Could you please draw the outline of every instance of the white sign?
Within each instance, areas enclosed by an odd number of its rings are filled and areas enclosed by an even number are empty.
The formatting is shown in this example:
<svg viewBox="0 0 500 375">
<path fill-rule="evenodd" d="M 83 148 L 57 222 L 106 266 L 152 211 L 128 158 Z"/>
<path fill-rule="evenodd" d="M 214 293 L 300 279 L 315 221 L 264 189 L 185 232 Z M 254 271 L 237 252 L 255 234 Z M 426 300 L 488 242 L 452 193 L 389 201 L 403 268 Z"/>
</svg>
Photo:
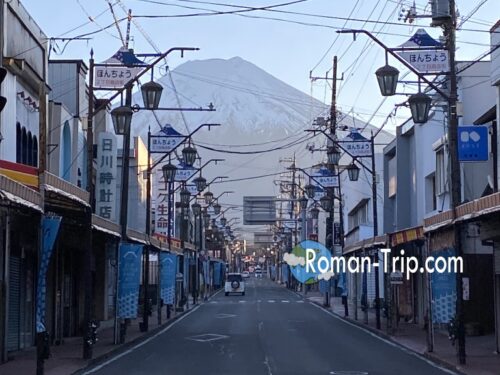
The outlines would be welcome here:
<svg viewBox="0 0 500 375">
<path fill-rule="evenodd" d="M 106 219 L 114 221 L 116 220 L 116 186 L 117 164 L 117 154 L 116 139 L 114 134 L 109 132 L 101 132 L 98 136 L 97 165 L 96 192 L 96 211 L 98 215 Z"/>
<path fill-rule="evenodd" d="M 151 136 L 150 151 L 152 153 L 169 153 L 186 139 L 182 136 Z"/>
<path fill-rule="evenodd" d="M 168 236 L 168 202 L 169 196 L 166 185 L 163 179 L 162 169 L 156 171 L 156 182 L 157 191 L 155 203 L 156 203 L 155 212 L 155 232 L 163 235 Z M 173 211 L 174 204 L 175 194 L 170 194 L 170 200 L 171 208 Z M 172 214 L 171 229 L 171 236 L 174 232 L 174 225 L 173 216 Z"/>
<path fill-rule="evenodd" d="M 184 182 L 191 178 L 198 170 L 199 169 L 187 167 L 181 168 L 183 167 L 178 167 L 175 178 L 176 181 Z"/>
<path fill-rule="evenodd" d="M 397 52 L 400 57 L 401 57 L 420 73 L 432 73 L 449 72 L 449 58 L 448 51 L 442 50 L 423 50 L 425 49 L 417 51 L 407 51 Z"/>
<path fill-rule="evenodd" d="M 391 272 L 390 277 L 390 281 L 391 285 L 399 285 L 403 284 L 403 276 L 402 272 L 398 271 L 393 271 L 395 272 Z"/>
<path fill-rule="evenodd" d="M 138 67 L 116 66 L 96 66 L 94 69 L 94 87 L 99 88 L 123 88 L 130 80 L 135 78 L 139 73 L 143 69 Z"/>
<path fill-rule="evenodd" d="M 339 181 L 338 176 L 312 176 L 314 177 L 314 181 L 318 183 L 323 187 L 327 188 L 334 187 L 338 187 L 339 185 Z"/>
<path fill-rule="evenodd" d="M 191 195 L 195 196 L 198 195 L 199 192 L 198 191 L 196 185 L 192 184 L 187 184 L 186 186 L 187 190 L 191 193 Z"/>
<path fill-rule="evenodd" d="M 371 148 L 371 141 L 340 141 L 342 148 L 346 150 L 349 155 L 355 157 L 370 157 L 372 153 Z"/>
</svg>

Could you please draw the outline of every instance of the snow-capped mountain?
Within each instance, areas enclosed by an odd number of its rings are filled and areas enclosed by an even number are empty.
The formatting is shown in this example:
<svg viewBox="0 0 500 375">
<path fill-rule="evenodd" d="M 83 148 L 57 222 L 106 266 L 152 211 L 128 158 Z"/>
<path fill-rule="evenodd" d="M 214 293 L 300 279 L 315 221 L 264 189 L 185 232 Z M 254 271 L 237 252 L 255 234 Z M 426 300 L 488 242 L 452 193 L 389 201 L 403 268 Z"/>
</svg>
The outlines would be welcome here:
<svg viewBox="0 0 500 375">
<path fill-rule="evenodd" d="M 207 107 L 211 103 L 215 106 L 216 112 L 200 112 L 158 111 L 154 114 L 149 111 L 140 111 L 134 115 L 133 131 L 146 141 L 148 128 L 154 133 L 168 123 L 181 133 L 187 134 L 203 123 L 219 123 L 221 127 L 201 130 L 193 136 L 203 163 L 212 158 L 224 158 L 225 162 L 205 168 L 203 174 L 209 182 L 215 176 L 228 176 L 228 182 L 211 186 L 215 196 L 225 191 L 236 191 L 222 198 L 220 203 L 242 205 L 244 195 L 277 195 L 280 189 L 272 182 L 281 178 L 278 172 L 283 171 L 291 164 L 282 159 L 295 157 L 298 167 L 308 167 L 324 159 L 325 152 L 308 152 L 306 145 L 314 142 L 316 148 L 325 146 L 325 137 L 319 134 L 313 139 L 313 135 L 304 131 L 311 128 L 312 120 L 318 116 L 328 116 L 328 107 L 306 94 L 288 85 L 249 62 L 237 57 L 228 60 L 218 59 L 188 61 L 171 72 L 171 79 L 167 74 L 158 81 L 164 86 L 161 107 Z M 352 127 L 353 119 L 343 115 L 342 124 Z M 141 93 L 135 93 L 134 103 L 142 104 Z M 241 212 L 233 211 L 225 216 L 241 216 Z M 254 151 L 276 149 L 270 153 L 254 153 Z M 365 123 L 356 119 L 355 126 L 364 127 Z M 381 137 L 391 137 L 388 133 L 382 132 Z M 263 178 L 255 176 L 277 174 Z M 255 178 L 242 180 L 249 177 Z"/>
</svg>

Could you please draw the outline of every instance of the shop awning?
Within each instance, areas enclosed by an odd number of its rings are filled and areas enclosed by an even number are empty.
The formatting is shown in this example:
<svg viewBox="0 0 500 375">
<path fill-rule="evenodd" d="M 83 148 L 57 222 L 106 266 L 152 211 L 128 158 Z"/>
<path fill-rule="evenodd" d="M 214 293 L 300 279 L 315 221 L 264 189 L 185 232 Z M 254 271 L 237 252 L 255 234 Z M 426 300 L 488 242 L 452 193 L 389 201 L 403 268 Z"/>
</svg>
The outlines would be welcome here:
<svg viewBox="0 0 500 375">
<path fill-rule="evenodd" d="M 415 227 L 406 229 L 396 232 L 390 234 L 391 240 L 391 247 L 395 247 L 402 244 L 420 239 L 425 239 L 424 231 L 422 226 Z"/>
<path fill-rule="evenodd" d="M 343 251 L 343 255 L 347 255 L 359 251 L 363 250 L 367 250 L 375 248 L 382 248 L 387 246 L 388 240 L 388 235 L 382 235 L 380 236 L 372 237 L 358 242 L 350 246 L 346 246 Z"/>
<path fill-rule="evenodd" d="M 92 216 L 92 227 L 93 229 L 110 235 L 116 237 L 120 238 L 121 237 L 120 230 L 120 226 L 117 224 L 111 221 L 94 214 Z"/>
<path fill-rule="evenodd" d="M 3 175 L 0 175 L 0 194 L 3 199 L 11 203 L 25 207 L 43 213 L 42 202 L 41 195 L 36 191 Z"/>
</svg>

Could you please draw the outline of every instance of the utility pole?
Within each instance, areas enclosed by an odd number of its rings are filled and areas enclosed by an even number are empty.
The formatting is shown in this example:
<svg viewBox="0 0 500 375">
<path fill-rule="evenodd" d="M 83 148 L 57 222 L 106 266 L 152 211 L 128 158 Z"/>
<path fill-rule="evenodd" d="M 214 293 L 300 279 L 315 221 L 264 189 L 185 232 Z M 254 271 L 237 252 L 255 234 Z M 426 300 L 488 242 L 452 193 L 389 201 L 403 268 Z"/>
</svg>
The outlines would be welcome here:
<svg viewBox="0 0 500 375">
<path fill-rule="evenodd" d="M 460 165 L 458 154 L 458 126 L 457 103 L 457 80 L 455 56 L 456 50 L 456 7 L 455 0 L 449 0 L 449 6 L 450 16 L 448 21 L 444 25 L 444 32 L 446 39 L 446 45 L 449 55 L 449 63 L 450 67 L 449 76 L 450 90 L 448 102 L 448 117 L 449 115 L 448 138 L 449 153 L 451 168 L 451 199 L 453 215 L 455 217 L 456 213 L 456 209 L 461 203 L 461 188 Z M 458 362 L 462 365 L 466 363 L 465 332 L 464 323 L 462 274 L 460 272 L 456 272 L 456 289 L 457 293 L 456 306 L 457 334 L 457 350 Z M 456 222 L 453 227 L 454 231 L 454 239 L 456 256 L 463 257 L 462 241 L 460 227 Z"/>
</svg>

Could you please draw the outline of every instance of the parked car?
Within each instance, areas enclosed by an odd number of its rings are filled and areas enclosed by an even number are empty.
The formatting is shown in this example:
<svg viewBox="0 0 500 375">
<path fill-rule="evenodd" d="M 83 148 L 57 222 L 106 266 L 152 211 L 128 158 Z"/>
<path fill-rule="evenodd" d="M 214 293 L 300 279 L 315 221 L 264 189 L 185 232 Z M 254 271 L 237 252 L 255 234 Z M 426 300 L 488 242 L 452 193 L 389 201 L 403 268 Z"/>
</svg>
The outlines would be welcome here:
<svg viewBox="0 0 500 375">
<path fill-rule="evenodd" d="M 227 296 L 231 293 L 241 293 L 244 297 L 245 293 L 245 284 L 243 280 L 243 277 L 241 273 L 229 273 L 226 280 L 225 285 L 225 296 Z"/>
<path fill-rule="evenodd" d="M 247 271 L 243 271 L 242 273 L 242 277 L 244 278 L 248 278 L 250 277 L 250 273 Z"/>
</svg>

